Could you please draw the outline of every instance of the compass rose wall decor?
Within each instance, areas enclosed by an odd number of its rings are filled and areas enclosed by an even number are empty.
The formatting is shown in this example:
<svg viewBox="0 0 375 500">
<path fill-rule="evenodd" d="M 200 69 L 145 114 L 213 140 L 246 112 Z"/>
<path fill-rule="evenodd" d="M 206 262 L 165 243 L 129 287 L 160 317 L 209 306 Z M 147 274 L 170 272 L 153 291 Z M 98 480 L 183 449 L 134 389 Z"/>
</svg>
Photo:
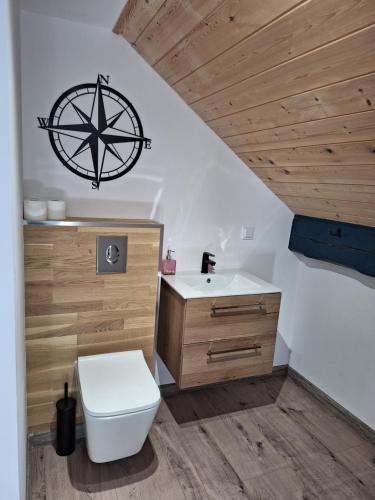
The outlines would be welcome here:
<svg viewBox="0 0 375 500">
<path fill-rule="evenodd" d="M 93 189 L 99 189 L 101 182 L 117 179 L 130 171 L 139 159 L 143 148 L 151 150 L 151 139 L 144 137 L 143 129 L 139 116 L 131 103 L 118 91 L 108 86 L 109 76 L 98 75 L 97 82 L 78 85 L 69 89 L 60 96 L 53 106 L 48 118 L 38 117 L 39 128 L 48 131 L 50 142 L 57 157 L 67 169 L 79 176 L 91 181 Z"/>
</svg>

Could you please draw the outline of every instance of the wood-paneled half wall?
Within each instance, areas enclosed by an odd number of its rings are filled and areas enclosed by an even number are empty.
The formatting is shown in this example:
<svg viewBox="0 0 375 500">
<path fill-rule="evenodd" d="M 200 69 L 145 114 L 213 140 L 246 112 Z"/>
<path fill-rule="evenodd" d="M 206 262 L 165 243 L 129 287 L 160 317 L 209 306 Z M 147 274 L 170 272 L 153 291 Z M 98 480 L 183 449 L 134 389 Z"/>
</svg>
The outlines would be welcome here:
<svg viewBox="0 0 375 500">
<path fill-rule="evenodd" d="M 74 389 L 76 382 L 74 366 L 78 356 L 134 349 L 142 349 L 151 369 L 154 346 L 155 320 L 161 227 L 135 223 L 133 227 L 69 227 L 30 225 L 24 226 L 24 239 L 26 295 L 26 335 L 28 427 L 30 431 L 48 431 L 55 418 L 55 403 L 63 394 L 63 384 L 67 380 Z M 127 273 L 123 274 L 96 275 L 96 239 L 97 235 L 128 235 Z"/>
<path fill-rule="evenodd" d="M 113 31 L 121 34 L 253 171 L 296 213 L 374 226 L 375 218 L 375 0 L 129 0 Z"/>
</svg>

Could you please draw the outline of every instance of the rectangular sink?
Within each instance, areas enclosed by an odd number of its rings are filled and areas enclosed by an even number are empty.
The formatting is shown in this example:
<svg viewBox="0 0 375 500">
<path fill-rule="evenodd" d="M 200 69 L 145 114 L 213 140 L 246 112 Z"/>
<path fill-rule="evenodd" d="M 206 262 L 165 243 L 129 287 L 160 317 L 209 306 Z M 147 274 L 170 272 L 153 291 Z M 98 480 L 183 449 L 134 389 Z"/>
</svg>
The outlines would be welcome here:
<svg viewBox="0 0 375 500">
<path fill-rule="evenodd" d="M 232 271 L 223 271 L 212 274 L 203 274 L 194 272 L 178 273 L 173 276 L 161 276 L 179 295 L 185 299 L 226 296 L 245 295 L 268 293 L 276 293 L 282 290 L 245 271 L 238 270 Z"/>
</svg>

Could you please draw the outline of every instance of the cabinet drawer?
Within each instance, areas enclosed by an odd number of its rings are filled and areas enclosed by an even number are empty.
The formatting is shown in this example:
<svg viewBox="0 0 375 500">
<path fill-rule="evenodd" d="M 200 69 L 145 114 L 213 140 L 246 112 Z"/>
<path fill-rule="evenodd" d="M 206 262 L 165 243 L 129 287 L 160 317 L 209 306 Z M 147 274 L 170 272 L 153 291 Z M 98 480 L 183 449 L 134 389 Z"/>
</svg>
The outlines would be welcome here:
<svg viewBox="0 0 375 500">
<path fill-rule="evenodd" d="M 187 300 L 185 323 L 184 344 L 209 341 L 234 337 L 245 337 L 255 335 L 264 335 L 276 333 L 281 293 L 270 294 L 196 299 Z"/>
<path fill-rule="evenodd" d="M 183 347 L 183 354 L 180 386 L 184 388 L 244 377 L 269 373 L 272 371 L 273 358 L 275 343 L 275 335 L 258 335 L 245 338 L 236 338 L 185 345 Z"/>
</svg>

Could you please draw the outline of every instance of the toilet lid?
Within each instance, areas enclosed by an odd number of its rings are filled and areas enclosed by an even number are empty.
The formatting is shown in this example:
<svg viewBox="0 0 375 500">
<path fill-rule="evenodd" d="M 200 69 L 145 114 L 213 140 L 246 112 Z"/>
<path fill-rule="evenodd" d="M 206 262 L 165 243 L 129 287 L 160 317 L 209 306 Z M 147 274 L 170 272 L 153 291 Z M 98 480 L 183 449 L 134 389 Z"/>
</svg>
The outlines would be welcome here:
<svg viewBox="0 0 375 500">
<path fill-rule="evenodd" d="M 157 406 L 160 401 L 160 391 L 146 363 L 141 350 L 137 350 L 99 355 L 78 357 L 78 371 L 83 405 L 90 415 L 99 417 L 112 416 L 136 412 Z"/>
</svg>

